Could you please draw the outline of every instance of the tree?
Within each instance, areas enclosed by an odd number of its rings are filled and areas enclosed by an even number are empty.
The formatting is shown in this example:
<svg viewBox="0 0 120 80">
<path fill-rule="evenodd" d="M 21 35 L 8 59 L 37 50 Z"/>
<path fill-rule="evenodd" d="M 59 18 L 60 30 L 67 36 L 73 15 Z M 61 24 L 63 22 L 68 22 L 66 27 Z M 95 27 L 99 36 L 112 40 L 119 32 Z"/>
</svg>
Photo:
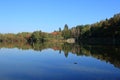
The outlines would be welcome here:
<svg viewBox="0 0 120 80">
<path fill-rule="evenodd" d="M 66 23 L 62 32 L 62 37 L 63 35 L 64 39 L 67 39 L 71 37 L 71 32 L 68 28 L 68 25 Z"/>
<path fill-rule="evenodd" d="M 69 25 L 65 24 L 64 29 L 66 32 L 68 30 L 68 26 Z"/>
<path fill-rule="evenodd" d="M 40 31 L 36 31 L 32 33 L 31 37 L 34 43 L 35 42 L 43 42 L 44 40 L 44 36 L 42 32 Z"/>
<path fill-rule="evenodd" d="M 61 32 L 61 28 L 59 28 L 59 32 Z"/>
</svg>

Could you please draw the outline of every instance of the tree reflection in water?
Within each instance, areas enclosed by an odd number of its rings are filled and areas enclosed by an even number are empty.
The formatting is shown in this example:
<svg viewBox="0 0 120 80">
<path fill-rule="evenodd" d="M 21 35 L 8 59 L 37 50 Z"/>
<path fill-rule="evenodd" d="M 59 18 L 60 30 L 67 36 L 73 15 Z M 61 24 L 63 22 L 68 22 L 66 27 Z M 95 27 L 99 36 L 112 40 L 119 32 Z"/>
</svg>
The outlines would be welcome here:
<svg viewBox="0 0 120 80">
<path fill-rule="evenodd" d="M 16 48 L 24 50 L 31 49 L 38 51 L 42 51 L 42 50 L 50 48 L 54 50 L 59 50 L 59 52 L 60 54 L 62 50 L 63 51 L 66 58 L 67 57 L 69 56 L 69 52 L 73 53 L 71 54 L 77 54 L 75 55 L 80 56 L 84 55 L 87 56 L 91 56 L 98 59 L 103 60 L 112 64 L 116 67 L 120 68 L 120 46 L 112 46 L 108 45 L 110 46 L 106 45 L 102 46 L 103 45 L 80 45 L 76 44 L 60 43 L 49 42 L 39 43 L 35 43 L 29 44 L 24 42 L 10 43 L 2 42 L 4 43 L 0 43 L 0 48 Z"/>
</svg>

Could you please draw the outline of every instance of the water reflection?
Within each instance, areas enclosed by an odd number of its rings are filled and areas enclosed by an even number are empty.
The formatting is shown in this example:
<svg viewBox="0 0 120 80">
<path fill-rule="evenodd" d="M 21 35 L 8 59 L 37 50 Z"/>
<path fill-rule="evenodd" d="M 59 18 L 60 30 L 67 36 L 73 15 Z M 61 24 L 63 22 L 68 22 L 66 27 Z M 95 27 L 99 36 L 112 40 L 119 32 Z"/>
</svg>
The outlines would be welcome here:
<svg viewBox="0 0 120 80">
<path fill-rule="evenodd" d="M 120 46 L 102 46 L 96 45 L 98 46 L 92 45 L 84 45 L 80 46 L 82 45 L 73 44 L 63 43 L 57 43 L 47 42 L 43 43 L 36 43 L 32 44 L 24 43 L 0 43 L 0 48 L 4 48 L 2 47 L 9 48 L 16 48 L 24 50 L 31 49 L 38 51 L 42 51 L 42 50 L 51 48 L 52 49 L 56 51 L 56 50 L 59 51 L 60 54 L 63 50 L 65 57 L 68 57 L 69 56 L 69 52 L 73 53 L 71 54 L 76 54 L 78 56 L 83 56 L 83 55 L 87 56 L 91 56 L 100 60 L 108 62 L 112 64 L 116 67 L 120 68 Z M 77 64 L 76 61 L 75 64 Z"/>
<path fill-rule="evenodd" d="M 115 64 L 113 65 L 120 68 L 120 46 L 86 46 L 84 47 L 86 50 L 87 51 L 91 54 L 89 55 L 91 55 L 96 58 L 102 60 L 107 61 L 105 62 L 110 62 L 111 64 Z M 88 53 L 87 52 L 87 54 L 88 54 Z"/>
<path fill-rule="evenodd" d="M 3 80 L 51 80 L 98 80 L 119 80 L 120 78 L 119 73 L 120 75 L 120 58 L 119 60 L 120 54 L 120 47 L 118 46 L 100 46 L 86 45 L 82 45 L 63 43 L 57 43 L 47 42 L 45 43 L 36 43 L 32 44 L 22 43 L 0 43 L 0 79 Z"/>
</svg>

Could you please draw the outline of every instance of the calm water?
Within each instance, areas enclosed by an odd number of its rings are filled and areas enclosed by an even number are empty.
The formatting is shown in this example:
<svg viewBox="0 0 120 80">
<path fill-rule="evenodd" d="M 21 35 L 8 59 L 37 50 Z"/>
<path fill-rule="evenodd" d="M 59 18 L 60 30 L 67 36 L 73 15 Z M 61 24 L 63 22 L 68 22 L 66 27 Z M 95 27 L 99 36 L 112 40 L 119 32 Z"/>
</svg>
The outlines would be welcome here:
<svg viewBox="0 0 120 80">
<path fill-rule="evenodd" d="M 105 48 L 101 49 L 101 47 L 95 47 L 90 46 L 86 47 L 86 45 L 84 48 L 79 46 L 72 45 L 72 47 L 64 46 L 62 46 L 62 48 L 56 45 L 57 46 L 45 48 L 41 50 L 29 49 L 24 50 L 20 48 L 21 49 L 15 48 L 1 48 L 0 51 L 0 80 L 120 80 L 120 59 L 119 47 L 108 47 L 108 49 L 105 45 Z M 108 51 L 105 50 L 109 49 L 108 50 Z"/>
</svg>

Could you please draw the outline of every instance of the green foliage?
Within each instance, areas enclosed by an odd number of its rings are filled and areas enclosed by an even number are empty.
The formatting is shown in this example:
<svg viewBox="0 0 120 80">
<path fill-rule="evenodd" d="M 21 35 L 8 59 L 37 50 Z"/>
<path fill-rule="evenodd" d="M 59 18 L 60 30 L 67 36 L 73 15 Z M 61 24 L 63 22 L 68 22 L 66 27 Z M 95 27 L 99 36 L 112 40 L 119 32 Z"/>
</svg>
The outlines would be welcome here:
<svg viewBox="0 0 120 80">
<path fill-rule="evenodd" d="M 120 42 L 118 41 L 120 37 L 120 13 L 115 15 L 112 17 L 113 18 L 103 20 L 99 22 L 97 22 L 93 24 L 89 25 L 91 24 L 83 25 L 79 25 L 75 27 L 73 27 L 70 29 L 68 29 L 68 25 L 66 23 L 62 32 L 62 37 L 63 35 L 64 39 L 72 38 L 71 37 L 76 39 L 78 41 L 84 40 L 88 41 L 91 37 L 92 39 L 90 40 L 93 40 L 94 37 L 94 39 L 96 38 L 100 38 L 97 40 L 100 40 L 104 38 L 111 39 L 111 41 L 109 40 L 111 42 L 115 43 L 113 42 L 115 41 Z"/>
<path fill-rule="evenodd" d="M 14 34 L 10 33 L 4 34 L 0 34 L 0 42 L 7 42 L 11 43 L 16 42 L 28 42 L 26 41 L 30 38 L 31 34 L 32 33 L 24 32 L 22 33 Z"/>
<path fill-rule="evenodd" d="M 115 15 L 112 18 L 103 20 L 90 25 L 91 24 L 83 25 L 79 25 L 75 27 L 72 27 L 70 30 L 67 24 L 66 23 L 63 30 L 60 29 L 62 28 L 59 28 L 59 31 L 56 31 L 51 33 L 47 33 L 40 31 L 36 31 L 32 33 L 24 32 L 16 34 L 9 33 L 7 34 L 0 34 L 0 42 L 18 42 L 23 41 L 28 42 L 26 41 L 31 42 L 36 42 L 51 41 L 57 41 L 70 38 L 74 38 L 77 40 L 75 41 L 87 40 L 91 38 L 93 39 L 94 38 L 105 38 L 113 40 L 114 43 L 115 40 L 119 42 L 118 39 L 119 41 L 120 35 L 120 13 Z"/>
<path fill-rule="evenodd" d="M 33 42 L 43 42 L 44 40 L 44 33 L 40 31 L 36 31 L 32 33 L 31 38 Z"/>
<path fill-rule="evenodd" d="M 71 31 L 69 29 L 67 24 L 66 23 L 62 32 L 62 37 L 63 35 L 64 39 L 67 39 L 71 37 Z"/>
<path fill-rule="evenodd" d="M 110 19 L 106 19 L 106 20 L 95 23 L 91 25 L 86 29 L 85 27 L 82 29 L 84 33 L 83 34 L 82 36 L 84 37 L 88 37 L 88 38 L 92 37 L 97 38 L 119 38 L 120 36 L 120 14 L 117 14 L 115 15 L 111 18 Z"/>
<path fill-rule="evenodd" d="M 62 31 L 60 27 L 59 30 L 60 33 Z"/>
</svg>

